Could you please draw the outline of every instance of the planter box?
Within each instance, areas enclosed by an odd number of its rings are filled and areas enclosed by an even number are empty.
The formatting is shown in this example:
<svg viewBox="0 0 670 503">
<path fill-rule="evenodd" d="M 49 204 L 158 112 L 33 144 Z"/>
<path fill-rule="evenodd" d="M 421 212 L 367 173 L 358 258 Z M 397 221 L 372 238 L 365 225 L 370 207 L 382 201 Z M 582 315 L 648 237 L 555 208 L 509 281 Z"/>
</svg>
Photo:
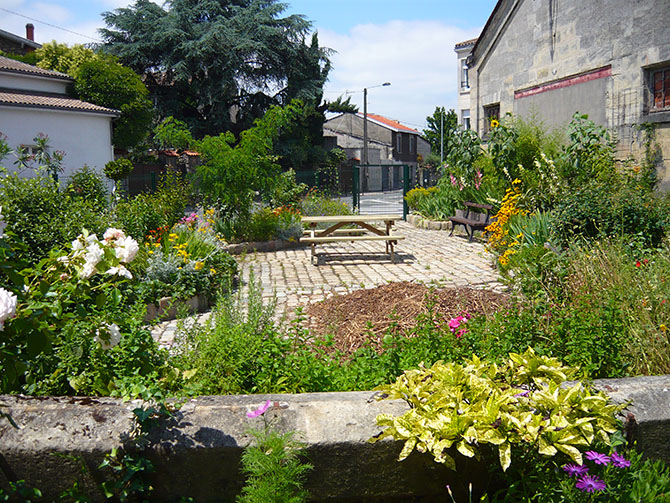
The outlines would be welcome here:
<svg viewBox="0 0 670 503">
<path fill-rule="evenodd" d="M 179 312 L 185 308 L 189 314 L 206 311 L 209 306 L 209 302 L 205 294 L 199 294 L 187 300 L 179 300 L 175 301 L 172 297 L 164 297 L 159 299 L 158 303 L 151 303 L 147 305 L 147 312 L 144 318 L 145 323 L 157 319 L 164 321 L 176 319 Z"/>
</svg>

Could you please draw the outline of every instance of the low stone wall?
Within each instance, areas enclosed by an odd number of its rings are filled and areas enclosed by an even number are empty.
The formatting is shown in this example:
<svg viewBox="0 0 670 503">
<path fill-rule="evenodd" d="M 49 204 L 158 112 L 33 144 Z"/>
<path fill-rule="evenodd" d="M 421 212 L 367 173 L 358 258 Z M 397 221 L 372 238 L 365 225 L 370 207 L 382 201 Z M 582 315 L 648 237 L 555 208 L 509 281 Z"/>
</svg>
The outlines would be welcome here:
<svg viewBox="0 0 670 503">
<path fill-rule="evenodd" d="M 244 253 L 261 252 L 270 252 L 296 248 L 305 247 L 306 245 L 302 244 L 298 241 L 290 241 L 278 239 L 264 242 L 249 242 L 233 244 L 227 244 L 224 248 L 228 253 L 236 255 Z"/>
<path fill-rule="evenodd" d="M 428 219 L 420 215 L 411 214 L 407 216 L 407 222 L 415 227 L 423 229 L 432 230 L 447 230 L 451 231 L 452 226 L 450 221 L 437 221 Z"/>
<path fill-rule="evenodd" d="M 306 445 L 309 460 L 315 466 L 306 484 L 315 502 L 446 502 L 445 485 L 453 480 L 454 473 L 435 463 L 429 457 L 415 453 L 403 462 L 396 461 L 401 444 L 389 440 L 370 445 L 367 440 L 381 430 L 375 426 L 375 418 L 379 413 L 401 414 L 407 407 L 403 401 L 375 401 L 373 392 L 351 392 L 290 395 L 216 396 L 189 400 L 157 432 L 149 455 L 157 468 L 152 481 L 155 501 L 177 501 L 180 496 L 192 496 L 196 502 L 233 502 L 242 485 L 239 462 L 243 448 L 249 443 L 248 428 L 261 427 L 267 419 L 280 431 L 298 431 Z M 104 495 L 96 488 L 103 476 L 97 467 L 110 449 L 122 446 L 132 428 L 132 410 L 141 403 L 107 398 L 47 398 L 16 396 L 0 396 L 0 411 L 9 414 L 18 428 L 0 416 L 0 486 L 7 486 L 7 480 L 23 479 L 42 490 L 48 502 L 77 479 L 94 495 L 94 501 L 105 501 Z M 633 401 L 629 409 L 629 430 L 645 453 L 670 463 L 670 376 L 595 381 L 595 385 L 620 402 Z M 245 414 L 268 400 L 274 401 L 264 418 L 248 419 Z M 486 469 L 470 465 L 459 469 Z M 88 468 L 81 472 L 81 459 Z"/>
</svg>

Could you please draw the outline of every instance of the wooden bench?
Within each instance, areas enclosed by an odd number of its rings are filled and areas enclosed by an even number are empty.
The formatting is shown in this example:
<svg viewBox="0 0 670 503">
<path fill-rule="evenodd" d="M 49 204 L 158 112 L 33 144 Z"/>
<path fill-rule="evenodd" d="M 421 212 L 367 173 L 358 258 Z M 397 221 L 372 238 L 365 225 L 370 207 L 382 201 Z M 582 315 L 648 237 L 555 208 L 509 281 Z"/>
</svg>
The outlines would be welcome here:
<svg viewBox="0 0 670 503">
<path fill-rule="evenodd" d="M 339 216 L 303 217 L 302 222 L 311 228 L 306 230 L 300 240 L 301 243 L 311 244 L 312 263 L 316 257 L 315 244 L 341 242 L 370 241 L 384 241 L 386 246 L 386 253 L 390 254 L 391 261 L 394 262 L 394 245 L 400 240 L 404 239 L 404 236 L 391 234 L 391 229 L 395 221 L 402 218 L 400 215 L 343 215 Z M 316 228 L 319 223 L 329 224 L 328 228 L 320 230 Z M 385 227 L 375 227 L 371 222 L 385 222 Z M 341 228 L 351 224 L 356 225 L 358 228 Z"/>
<path fill-rule="evenodd" d="M 463 216 L 458 215 L 450 217 L 449 219 L 452 223 L 452 228 L 450 234 L 452 237 L 456 225 L 462 225 L 465 229 L 471 243 L 473 239 L 475 229 L 484 231 L 487 226 L 491 224 L 491 212 L 493 208 L 491 205 L 481 204 L 469 202 L 465 202 L 464 205 L 466 209 Z M 486 210 L 485 214 L 476 210 Z"/>
</svg>

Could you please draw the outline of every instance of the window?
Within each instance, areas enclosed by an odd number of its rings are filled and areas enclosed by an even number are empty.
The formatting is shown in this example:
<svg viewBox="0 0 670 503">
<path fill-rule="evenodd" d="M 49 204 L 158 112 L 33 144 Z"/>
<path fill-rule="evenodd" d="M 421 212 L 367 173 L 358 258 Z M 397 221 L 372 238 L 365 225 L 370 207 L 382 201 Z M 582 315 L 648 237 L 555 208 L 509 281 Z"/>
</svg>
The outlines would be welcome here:
<svg viewBox="0 0 670 503">
<path fill-rule="evenodd" d="M 402 142 L 402 137 L 401 133 L 396 133 L 396 149 L 397 153 L 399 153 L 403 150 L 401 148 Z"/>
<path fill-rule="evenodd" d="M 492 121 L 498 121 L 500 114 L 500 104 L 498 103 L 492 105 L 484 106 L 484 124 L 483 131 L 485 135 L 489 133 L 491 126 Z"/>
<path fill-rule="evenodd" d="M 670 109 L 670 67 L 650 71 L 651 97 L 651 110 Z"/>
<path fill-rule="evenodd" d="M 461 110 L 461 126 L 465 129 L 471 129 L 470 116 L 470 110 L 468 109 L 465 109 Z"/>
<path fill-rule="evenodd" d="M 468 68 L 465 57 L 464 59 L 459 60 L 461 61 L 461 89 L 469 89 Z"/>
</svg>

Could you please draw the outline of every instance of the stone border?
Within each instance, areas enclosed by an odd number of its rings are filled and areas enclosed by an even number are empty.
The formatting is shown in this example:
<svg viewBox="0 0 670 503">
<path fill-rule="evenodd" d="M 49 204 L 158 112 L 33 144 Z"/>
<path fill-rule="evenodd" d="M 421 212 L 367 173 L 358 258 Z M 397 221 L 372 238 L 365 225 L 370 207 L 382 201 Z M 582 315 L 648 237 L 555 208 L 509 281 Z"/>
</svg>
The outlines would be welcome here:
<svg viewBox="0 0 670 503">
<path fill-rule="evenodd" d="M 151 481 L 155 490 L 152 501 L 176 501 L 181 496 L 191 496 L 197 501 L 233 501 L 242 484 L 239 461 L 243 449 L 249 442 L 248 429 L 264 427 L 263 418 L 249 419 L 245 414 L 269 400 L 274 403 L 265 416 L 278 431 L 298 431 L 305 443 L 308 457 L 314 468 L 306 483 L 312 499 L 321 502 L 373 503 L 447 501 L 443 485 L 452 482 L 454 474 L 428 457 L 415 453 L 403 462 L 396 461 L 402 444 L 390 440 L 372 444 L 366 441 L 381 430 L 375 426 L 375 418 L 379 413 L 400 414 L 408 408 L 402 400 L 375 401 L 374 392 L 348 392 L 344 393 L 313 393 L 294 395 L 254 395 L 201 397 L 189 400 L 156 434 L 150 456 L 157 470 Z M 42 490 L 48 502 L 78 478 L 96 502 L 106 500 L 95 485 L 103 476 L 97 468 L 106 453 L 120 445 L 131 429 L 132 410 L 141 402 L 106 398 L 0 396 L 0 410 L 10 415 L 18 429 L 0 417 L 0 487 L 6 487 L 8 479 L 23 479 Z M 670 375 L 594 381 L 596 387 L 605 391 L 617 402 L 633 401 L 628 410 L 628 430 L 647 455 L 670 462 Z M 53 455 L 57 453 L 80 456 L 89 468 L 82 476 L 79 461 Z M 473 470 L 472 464 L 460 469 Z"/>
<path fill-rule="evenodd" d="M 414 214 L 408 214 L 406 221 L 415 227 L 423 229 L 432 230 L 451 230 L 451 221 L 437 221 L 428 219 L 420 215 Z"/>
<path fill-rule="evenodd" d="M 143 321 L 148 323 L 155 320 L 164 321 L 169 321 L 177 319 L 179 310 L 185 307 L 189 314 L 201 313 L 205 311 L 209 308 L 210 304 L 206 295 L 201 293 L 185 300 L 176 300 L 171 297 L 164 297 L 159 299 L 157 303 L 148 303 L 147 310 Z"/>
</svg>

